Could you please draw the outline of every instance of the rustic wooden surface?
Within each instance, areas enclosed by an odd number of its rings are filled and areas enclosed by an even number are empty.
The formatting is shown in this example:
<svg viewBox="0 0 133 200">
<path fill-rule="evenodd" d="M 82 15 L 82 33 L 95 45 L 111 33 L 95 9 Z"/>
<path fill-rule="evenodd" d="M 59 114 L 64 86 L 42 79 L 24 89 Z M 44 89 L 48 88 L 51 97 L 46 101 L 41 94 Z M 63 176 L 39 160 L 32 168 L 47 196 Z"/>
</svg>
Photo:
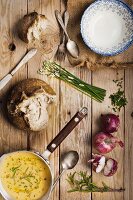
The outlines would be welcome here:
<svg viewBox="0 0 133 200">
<path fill-rule="evenodd" d="M 76 150 L 79 152 L 80 158 L 79 162 L 73 171 L 76 170 L 87 170 L 88 174 L 92 174 L 93 181 L 94 181 L 100 185 L 102 181 L 115 188 L 122 187 L 126 188 L 125 192 L 119 193 L 109 193 L 101 194 L 95 193 L 93 194 L 67 193 L 68 187 L 66 180 L 67 175 L 65 174 L 53 192 L 51 199 L 54 200 L 65 200 L 69 199 L 74 200 L 132 200 L 133 192 L 133 172 L 132 174 L 133 163 L 132 159 L 133 155 L 133 149 L 132 144 L 133 140 L 133 136 L 132 132 L 133 128 L 133 119 L 130 114 L 133 110 L 133 89 L 132 84 L 133 70 L 129 69 L 118 71 L 106 69 L 95 72 L 91 72 L 85 68 L 72 68 L 67 60 L 62 64 L 69 70 L 87 82 L 107 89 L 107 96 L 104 103 L 100 104 L 96 102 L 62 82 L 55 79 L 50 79 L 45 76 L 41 76 L 37 74 L 37 69 L 41 66 L 43 59 L 52 59 L 54 55 L 54 52 L 50 52 L 46 54 L 40 52 L 19 71 L 12 80 L 0 93 L 0 154 L 6 153 L 10 151 L 14 151 L 20 149 L 33 149 L 42 152 L 46 146 L 58 132 L 82 106 L 87 106 L 89 110 L 88 116 L 75 129 L 60 146 L 51 157 L 51 161 L 53 166 L 55 176 L 57 176 L 60 169 L 60 158 L 63 153 L 69 150 Z M 57 101 L 49 109 L 49 113 L 50 119 L 46 130 L 39 133 L 40 134 L 30 133 L 26 133 L 15 128 L 8 122 L 5 111 L 5 102 L 9 89 L 20 80 L 31 77 L 38 78 L 46 81 L 55 89 L 57 96 Z M 30 48 L 18 39 L 15 29 L 16 22 L 25 14 L 34 10 L 45 15 L 50 19 L 51 23 L 50 29 L 54 31 L 59 31 L 54 15 L 54 10 L 56 9 L 64 11 L 64 2 L 60 0 L 0 0 L 0 49 L 0 78 L 7 74 L 26 52 Z M 118 136 L 125 141 L 125 150 L 120 149 L 119 147 L 109 154 L 107 155 L 119 160 L 119 166 L 118 171 L 112 178 L 105 178 L 101 173 L 100 175 L 93 172 L 88 165 L 87 161 L 90 157 L 92 151 L 95 152 L 91 143 L 93 135 L 100 130 L 98 119 L 101 113 L 107 113 L 112 111 L 108 107 L 110 103 L 108 96 L 111 93 L 115 91 L 115 85 L 111 80 L 124 77 L 123 87 L 128 100 L 128 105 L 120 112 L 121 125 Z M 132 46 L 128 51 L 118 56 L 117 59 L 121 61 L 133 61 Z M 81 7 L 81 0 L 69 0 L 69 6 L 71 6 L 75 9 L 75 2 Z M 10 51 L 8 47 L 10 43 L 14 43 L 16 46 L 16 51 Z M 71 17 L 70 22 L 69 31 L 73 39 L 75 39 L 71 29 L 71 24 L 75 22 Z M 86 1 L 82 1 L 82 7 L 86 6 L 90 1 L 84 0 Z M 133 4 L 133 0 L 126 1 L 131 5 Z M 76 12 L 74 9 L 74 15 Z M 0 200 L 4 199 L 0 197 Z"/>
</svg>

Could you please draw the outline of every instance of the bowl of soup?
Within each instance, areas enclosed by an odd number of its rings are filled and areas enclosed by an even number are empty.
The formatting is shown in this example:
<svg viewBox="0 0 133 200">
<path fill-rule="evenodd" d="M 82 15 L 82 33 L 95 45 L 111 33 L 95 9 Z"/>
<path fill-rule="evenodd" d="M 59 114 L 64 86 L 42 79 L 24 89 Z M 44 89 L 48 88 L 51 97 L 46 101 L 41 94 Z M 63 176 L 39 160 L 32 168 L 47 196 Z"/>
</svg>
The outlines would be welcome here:
<svg viewBox="0 0 133 200">
<path fill-rule="evenodd" d="M 42 199 L 49 191 L 51 184 L 52 180 L 51 173 L 49 167 L 43 159 L 35 154 L 31 152 L 25 151 L 19 151 L 21 152 L 16 152 L 5 155 L 3 157 L 0 162 L 0 185 L 2 189 L 3 193 L 7 195 L 3 195 L 8 199 L 21 200 L 35 200 Z"/>
</svg>

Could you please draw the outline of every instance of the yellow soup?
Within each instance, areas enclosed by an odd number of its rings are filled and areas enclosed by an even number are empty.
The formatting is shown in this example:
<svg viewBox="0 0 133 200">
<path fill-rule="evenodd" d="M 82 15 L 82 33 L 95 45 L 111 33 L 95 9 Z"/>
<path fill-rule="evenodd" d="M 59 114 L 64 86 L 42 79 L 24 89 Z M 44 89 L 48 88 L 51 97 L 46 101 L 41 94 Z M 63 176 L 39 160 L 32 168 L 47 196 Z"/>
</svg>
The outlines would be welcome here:
<svg viewBox="0 0 133 200">
<path fill-rule="evenodd" d="M 0 176 L 2 184 L 6 191 L 11 195 L 13 199 L 18 200 L 36 200 L 41 198 L 48 190 L 50 186 L 51 180 L 51 176 L 50 171 L 47 165 L 37 156 L 29 152 L 28 152 L 20 151 L 22 152 L 17 152 L 9 154 L 2 162 L 0 168 Z"/>
</svg>

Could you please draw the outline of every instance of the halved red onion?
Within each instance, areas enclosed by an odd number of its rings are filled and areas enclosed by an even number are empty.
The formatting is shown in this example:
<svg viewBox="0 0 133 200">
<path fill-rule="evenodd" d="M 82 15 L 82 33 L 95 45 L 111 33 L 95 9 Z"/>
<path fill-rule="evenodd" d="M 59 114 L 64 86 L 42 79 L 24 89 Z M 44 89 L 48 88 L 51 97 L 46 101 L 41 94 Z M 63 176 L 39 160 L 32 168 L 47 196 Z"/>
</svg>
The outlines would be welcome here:
<svg viewBox="0 0 133 200">
<path fill-rule="evenodd" d="M 101 172 L 105 165 L 105 157 L 102 155 L 96 154 L 92 154 L 92 159 L 87 162 L 92 163 L 92 166 L 93 170 L 97 173 Z"/>
<path fill-rule="evenodd" d="M 109 158 L 106 162 L 104 169 L 104 176 L 111 176 L 115 174 L 117 170 L 118 166 L 118 165 L 117 161 L 111 158 Z"/>
</svg>

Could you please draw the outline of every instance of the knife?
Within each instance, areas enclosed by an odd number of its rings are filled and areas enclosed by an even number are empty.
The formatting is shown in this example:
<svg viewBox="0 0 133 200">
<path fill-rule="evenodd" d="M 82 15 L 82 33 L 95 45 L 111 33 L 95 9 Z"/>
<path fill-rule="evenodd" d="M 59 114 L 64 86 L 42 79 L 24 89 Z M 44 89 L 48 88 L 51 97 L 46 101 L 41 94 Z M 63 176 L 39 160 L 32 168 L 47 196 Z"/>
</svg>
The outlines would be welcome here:
<svg viewBox="0 0 133 200">
<path fill-rule="evenodd" d="M 0 81 L 0 91 L 3 87 L 4 89 L 4 87 L 12 78 L 17 71 L 26 63 L 37 53 L 37 49 L 32 49 L 29 51 L 28 52 L 16 66 L 13 70 L 2 79 Z"/>
</svg>

